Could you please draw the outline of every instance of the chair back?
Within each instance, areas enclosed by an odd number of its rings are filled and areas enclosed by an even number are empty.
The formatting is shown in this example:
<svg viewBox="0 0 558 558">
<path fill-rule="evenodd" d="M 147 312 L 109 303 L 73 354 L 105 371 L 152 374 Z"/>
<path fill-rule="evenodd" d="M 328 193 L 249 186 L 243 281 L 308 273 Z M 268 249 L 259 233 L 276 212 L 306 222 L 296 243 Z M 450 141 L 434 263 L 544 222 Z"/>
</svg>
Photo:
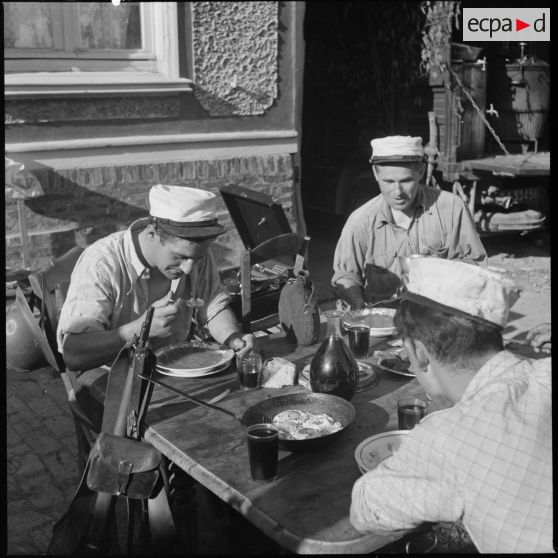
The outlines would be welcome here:
<svg viewBox="0 0 558 558">
<path fill-rule="evenodd" d="M 310 238 L 301 236 L 295 233 L 285 233 L 269 239 L 249 250 L 245 250 L 241 254 L 240 276 L 241 296 L 242 327 L 244 332 L 253 332 L 279 325 L 278 306 L 274 305 L 273 311 L 263 316 L 253 310 L 253 304 L 251 288 L 253 266 L 260 264 L 266 269 L 292 268 L 296 262 L 302 266 L 306 258 Z"/>
<path fill-rule="evenodd" d="M 79 247 L 74 247 L 60 257 L 55 259 L 44 269 L 30 273 L 28 278 L 32 288 L 33 294 L 38 300 L 41 311 L 41 326 L 47 338 L 51 350 L 55 357 L 57 366 L 53 366 L 52 358 L 48 358 L 49 362 L 58 372 L 65 372 L 65 366 L 62 356 L 58 351 L 56 339 L 56 333 L 60 311 L 66 295 L 72 272 L 79 257 L 84 250 Z"/>
</svg>

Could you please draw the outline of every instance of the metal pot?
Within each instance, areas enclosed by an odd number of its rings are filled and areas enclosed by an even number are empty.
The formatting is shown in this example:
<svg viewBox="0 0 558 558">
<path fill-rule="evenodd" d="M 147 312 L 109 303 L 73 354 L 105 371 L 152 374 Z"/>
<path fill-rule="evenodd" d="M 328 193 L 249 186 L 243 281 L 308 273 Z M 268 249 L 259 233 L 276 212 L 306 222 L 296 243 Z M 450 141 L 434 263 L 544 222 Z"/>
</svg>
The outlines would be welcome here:
<svg viewBox="0 0 558 558">
<path fill-rule="evenodd" d="M 242 417 L 242 421 L 245 426 L 266 422 L 271 423 L 276 415 L 286 410 L 294 410 L 309 411 L 315 413 L 326 413 L 341 423 L 342 429 L 336 432 L 319 437 L 302 440 L 291 440 L 279 439 L 279 445 L 281 449 L 294 452 L 301 452 L 310 451 L 321 448 L 329 444 L 339 437 L 348 426 L 354 422 L 356 415 L 353 405 L 341 397 L 320 393 L 300 393 L 269 398 L 249 407 Z"/>
</svg>

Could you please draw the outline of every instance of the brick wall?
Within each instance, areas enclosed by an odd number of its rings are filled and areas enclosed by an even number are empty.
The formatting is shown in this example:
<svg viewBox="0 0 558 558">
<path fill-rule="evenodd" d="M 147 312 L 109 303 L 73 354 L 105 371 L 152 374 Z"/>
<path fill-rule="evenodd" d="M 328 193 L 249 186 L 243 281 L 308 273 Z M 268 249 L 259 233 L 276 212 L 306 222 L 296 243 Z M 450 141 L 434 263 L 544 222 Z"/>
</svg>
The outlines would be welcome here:
<svg viewBox="0 0 558 558">
<path fill-rule="evenodd" d="M 295 231 L 295 220 L 293 214 L 293 184 L 294 176 L 292 155 L 285 154 L 223 159 L 177 162 L 164 162 L 139 165 L 86 168 L 42 168 L 32 171 L 43 187 L 45 196 L 25 201 L 25 218 L 28 228 L 31 268 L 36 269 L 76 245 L 84 247 L 106 235 L 125 228 L 135 219 L 147 215 L 149 190 L 151 186 L 160 183 L 197 187 L 215 192 L 219 197 L 218 217 L 228 231 L 214 243 L 213 252 L 221 268 L 236 266 L 242 244 L 226 207 L 219 193 L 219 188 L 229 184 L 238 184 L 270 195 L 283 206 L 291 226 Z M 6 198 L 5 218 L 6 246 L 6 267 L 18 268 L 22 266 L 22 245 L 19 231 L 18 214 L 15 200 Z"/>
</svg>

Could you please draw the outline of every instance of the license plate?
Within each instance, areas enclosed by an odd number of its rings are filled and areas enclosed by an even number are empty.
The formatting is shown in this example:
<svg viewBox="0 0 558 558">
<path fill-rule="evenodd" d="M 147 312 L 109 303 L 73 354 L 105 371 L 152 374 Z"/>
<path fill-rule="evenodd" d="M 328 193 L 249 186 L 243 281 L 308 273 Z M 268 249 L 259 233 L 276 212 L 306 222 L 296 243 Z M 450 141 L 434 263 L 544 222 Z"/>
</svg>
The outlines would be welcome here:
<svg viewBox="0 0 558 558">
<path fill-rule="evenodd" d="M 508 196 L 516 201 L 520 201 L 539 200 L 541 197 L 540 188 L 527 188 L 513 189 L 502 191 L 502 195 L 507 197 Z"/>
</svg>

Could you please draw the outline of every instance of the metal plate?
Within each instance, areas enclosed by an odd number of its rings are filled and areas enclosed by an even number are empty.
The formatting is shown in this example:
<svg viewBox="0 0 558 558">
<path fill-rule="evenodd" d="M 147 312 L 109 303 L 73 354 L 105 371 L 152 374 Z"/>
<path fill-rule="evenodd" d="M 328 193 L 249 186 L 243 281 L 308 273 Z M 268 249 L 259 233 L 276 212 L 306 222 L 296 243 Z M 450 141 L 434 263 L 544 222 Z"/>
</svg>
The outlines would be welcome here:
<svg viewBox="0 0 558 558">
<path fill-rule="evenodd" d="M 357 361 L 359 369 L 359 383 L 356 392 L 363 391 L 377 384 L 380 379 L 374 370 L 372 365 L 361 361 Z M 299 374 L 298 384 L 311 391 L 310 380 L 309 373 L 310 375 L 310 364 L 306 364 Z"/>
<path fill-rule="evenodd" d="M 226 362 L 219 366 L 208 371 L 204 371 L 200 372 L 186 370 L 184 371 L 173 371 L 157 366 L 155 370 L 161 374 L 174 377 L 189 378 L 198 378 L 202 377 L 216 374 L 226 369 L 230 366 L 230 362 Z"/>
<path fill-rule="evenodd" d="M 274 417 L 281 412 L 295 409 L 319 413 L 326 413 L 342 424 L 342 429 L 336 432 L 319 437 L 300 440 L 291 440 L 279 439 L 280 448 L 285 450 L 294 452 L 311 451 L 325 446 L 337 439 L 349 425 L 354 422 L 356 413 L 352 404 L 344 399 L 333 395 L 318 393 L 299 393 L 269 398 L 249 407 L 243 416 L 242 421 L 246 426 L 264 422 L 272 422 Z"/>
<path fill-rule="evenodd" d="M 234 351 L 227 347 L 213 343 L 208 343 L 192 341 L 193 342 L 185 342 L 169 345 L 155 352 L 158 368 L 175 373 L 187 374 L 208 372 L 230 362 L 234 357 Z"/>
<path fill-rule="evenodd" d="M 391 308 L 376 307 L 374 308 L 366 308 L 348 312 L 342 317 L 341 322 L 346 331 L 351 325 L 366 325 L 370 327 L 370 337 L 389 337 L 394 335 L 398 332 L 393 324 L 393 320 L 396 310 Z"/>
<path fill-rule="evenodd" d="M 377 467 L 381 462 L 395 453 L 399 448 L 404 437 L 410 430 L 397 430 L 378 434 L 366 439 L 358 445 L 355 451 L 355 459 L 360 471 L 364 473 Z"/>
<path fill-rule="evenodd" d="M 505 190 L 500 190 L 500 195 L 504 197 L 509 197 L 518 202 L 532 201 L 541 199 L 541 187 L 530 187 L 528 188 L 521 188 Z"/>
</svg>

